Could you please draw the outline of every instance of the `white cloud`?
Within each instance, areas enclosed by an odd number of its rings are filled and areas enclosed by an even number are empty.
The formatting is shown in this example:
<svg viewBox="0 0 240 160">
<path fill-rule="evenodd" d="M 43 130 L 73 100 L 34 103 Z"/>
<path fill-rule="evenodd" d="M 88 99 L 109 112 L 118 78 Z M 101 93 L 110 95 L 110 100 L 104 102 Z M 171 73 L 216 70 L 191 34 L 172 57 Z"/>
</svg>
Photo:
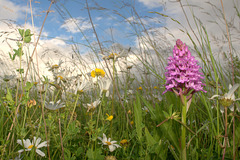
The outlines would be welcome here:
<svg viewBox="0 0 240 160">
<path fill-rule="evenodd" d="M 98 21 L 102 20 L 102 17 L 96 17 L 96 21 Z"/>
<path fill-rule="evenodd" d="M 0 19 L 6 19 L 13 20 L 24 19 L 25 17 L 24 13 L 28 12 L 29 14 L 30 10 L 30 9 L 26 7 L 28 6 L 23 6 L 17 5 L 12 2 L 9 0 L 0 0 Z"/>
<path fill-rule="evenodd" d="M 201 24 L 196 25 L 193 18 L 192 14 L 193 12 L 198 24 L 200 20 L 206 30 L 207 30 L 211 45 L 212 48 L 215 53 L 221 53 L 218 51 L 223 50 L 226 52 L 229 52 L 227 40 L 225 37 L 226 33 L 226 28 L 224 20 L 221 12 L 222 10 L 220 1 L 207 0 L 197 1 L 193 0 L 181 1 L 189 21 L 191 28 L 189 26 L 185 16 L 179 2 L 173 1 L 163 0 L 165 10 L 159 12 L 171 17 L 169 18 L 165 17 L 164 26 L 160 27 L 153 28 L 149 31 L 155 31 L 152 38 L 158 40 L 160 46 L 162 42 L 161 40 L 163 35 L 170 41 L 172 45 L 175 44 L 176 39 L 180 39 L 188 45 L 193 47 L 192 43 L 186 32 L 188 32 L 191 37 L 196 42 L 197 41 L 193 32 L 196 34 L 199 39 L 202 39 L 199 37 L 205 34 L 203 32 L 199 33 L 198 30 Z M 239 28 L 239 17 L 237 17 L 236 12 L 234 8 L 234 2 L 236 3 L 236 8 L 240 8 L 240 4 L 233 0 L 223 1 L 224 5 L 225 14 L 230 27 L 231 39 L 234 47 L 239 51 L 240 48 L 237 42 L 239 42 L 239 35 L 240 31 L 236 28 Z M 144 1 L 147 4 L 154 4 L 149 0 Z M 172 18 L 176 20 L 182 24 L 180 25 L 171 19 Z M 132 17 L 128 19 L 132 21 Z M 200 47 L 198 43 L 196 43 L 198 47 Z M 185 33 L 181 32 L 184 31 Z"/>
<path fill-rule="evenodd" d="M 60 26 L 60 28 L 64 28 L 65 29 L 69 32 L 74 33 L 80 32 L 79 28 L 83 31 L 87 30 L 92 28 L 92 27 L 89 21 L 82 17 L 77 17 L 79 18 L 70 18 L 64 21 L 64 24 Z"/>
<path fill-rule="evenodd" d="M 154 8 L 159 7 L 163 5 L 163 0 L 161 3 L 160 0 L 137 0 L 142 3 L 146 6 L 150 8 Z"/>
</svg>

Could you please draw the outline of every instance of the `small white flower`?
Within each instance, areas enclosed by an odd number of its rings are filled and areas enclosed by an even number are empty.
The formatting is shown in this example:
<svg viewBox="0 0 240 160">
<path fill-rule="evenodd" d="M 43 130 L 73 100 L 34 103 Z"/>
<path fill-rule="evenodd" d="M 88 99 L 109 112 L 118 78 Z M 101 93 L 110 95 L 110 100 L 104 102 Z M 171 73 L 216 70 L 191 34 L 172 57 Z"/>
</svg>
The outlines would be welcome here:
<svg viewBox="0 0 240 160">
<path fill-rule="evenodd" d="M 109 89 L 111 84 L 111 80 L 106 78 L 103 78 L 99 80 L 98 83 L 98 84 L 100 88 L 100 94 L 101 96 L 104 91 L 106 93 L 106 97 L 110 96 L 109 95 Z"/>
<path fill-rule="evenodd" d="M 103 138 L 99 137 L 98 136 L 99 141 L 100 139 L 102 143 L 100 143 L 98 144 L 107 145 L 109 148 L 110 152 L 113 152 L 115 149 L 120 147 L 121 149 L 121 146 L 117 144 L 114 144 L 118 142 L 116 141 L 111 141 L 111 138 L 107 138 L 105 134 L 103 132 Z"/>
<path fill-rule="evenodd" d="M 145 106 L 141 109 L 147 113 L 149 112 L 149 109 Z"/>
<path fill-rule="evenodd" d="M 131 95 L 135 92 L 133 90 L 127 90 L 127 95 Z"/>
<path fill-rule="evenodd" d="M 76 95 L 78 91 L 81 92 L 83 92 L 89 90 L 92 86 L 91 87 L 91 82 L 90 82 L 85 79 L 80 83 L 80 81 L 78 78 L 77 85 L 76 89 L 75 92 Z"/>
<path fill-rule="evenodd" d="M 48 61 L 47 65 L 49 69 L 49 71 L 51 71 L 56 72 L 60 67 L 63 63 L 63 61 L 61 60 L 59 60 L 58 64 L 50 64 Z"/>
<path fill-rule="evenodd" d="M 17 152 L 19 152 L 19 154 L 23 152 L 24 150 L 27 151 L 31 151 L 31 150 L 34 146 L 36 149 L 36 154 L 37 152 L 40 156 L 44 157 L 45 156 L 45 152 L 44 154 L 40 149 L 39 151 L 39 148 L 46 147 L 47 147 L 47 141 L 45 141 L 40 144 L 41 138 L 37 138 L 37 140 L 35 136 L 32 142 L 28 139 L 25 140 L 24 138 L 22 142 L 22 140 L 18 139 L 17 142 L 19 144 L 25 147 L 23 148 L 25 149 L 21 149 Z M 22 143 L 23 142 L 23 145 Z"/>
<path fill-rule="evenodd" d="M 65 105 L 60 101 L 62 100 L 58 100 L 57 102 L 51 101 L 49 102 L 45 102 L 45 108 L 49 109 L 50 110 L 55 110 L 65 107 Z"/>
<path fill-rule="evenodd" d="M 4 80 L 3 81 L 7 82 L 15 78 L 17 76 L 15 75 L 4 75 L 2 78 L 2 76 L 0 77 Z"/>
<path fill-rule="evenodd" d="M 240 98 L 236 99 L 235 98 L 234 92 L 238 89 L 239 85 L 240 84 L 234 84 L 234 85 L 233 87 L 230 83 L 229 88 L 229 92 L 224 94 L 223 96 L 218 95 L 214 95 L 209 99 L 214 99 L 215 97 L 219 97 L 217 98 L 221 101 L 219 102 L 223 105 L 220 107 L 220 111 L 223 113 L 224 111 L 224 107 L 229 107 L 230 110 L 233 111 L 233 106 L 231 106 L 233 102 L 240 100 Z"/>
<path fill-rule="evenodd" d="M 87 112 L 91 111 L 89 110 L 94 110 L 101 102 L 100 98 L 99 100 L 98 98 L 97 100 L 91 103 L 83 104 L 84 107 L 87 108 Z"/>
</svg>

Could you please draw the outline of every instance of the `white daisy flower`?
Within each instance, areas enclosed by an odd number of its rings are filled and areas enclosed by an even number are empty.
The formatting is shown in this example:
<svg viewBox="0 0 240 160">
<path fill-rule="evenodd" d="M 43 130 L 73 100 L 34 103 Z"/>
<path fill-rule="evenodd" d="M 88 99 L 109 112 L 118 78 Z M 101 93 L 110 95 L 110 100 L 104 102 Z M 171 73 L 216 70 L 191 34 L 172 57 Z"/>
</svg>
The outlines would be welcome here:
<svg viewBox="0 0 240 160">
<path fill-rule="evenodd" d="M 118 141 L 111 141 L 111 138 L 107 138 L 105 134 L 103 132 L 103 138 L 99 137 L 97 138 L 103 142 L 98 144 L 107 145 L 109 148 L 110 152 L 113 152 L 115 149 L 120 147 L 121 149 L 121 146 L 117 144 L 114 144 Z"/>
<path fill-rule="evenodd" d="M 214 95 L 209 99 L 215 99 L 213 98 L 218 97 L 219 101 L 220 99 L 220 104 L 222 104 L 221 108 L 220 106 L 220 110 L 223 114 L 224 110 L 224 107 L 229 107 L 230 110 L 233 111 L 233 106 L 231 106 L 233 102 L 240 100 L 240 98 L 236 99 L 235 98 L 234 92 L 238 89 L 239 85 L 240 84 L 234 84 L 234 85 L 233 87 L 230 83 L 229 88 L 229 92 L 224 94 L 223 96 L 218 95 Z"/>
<path fill-rule="evenodd" d="M 45 108 L 49 109 L 50 110 L 55 110 L 65 107 L 65 105 L 60 101 L 62 100 L 58 100 L 57 102 L 51 101 L 49 102 L 45 102 Z"/>
<path fill-rule="evenodd" d="M 4 75 L 2 78 L 2 76 L 0 77 L 4 80 L 3 81 L 7 82 L 15 78 L 17 76 L 15 75 L 11 74 L 13 75 Z"/>
<path fill-rule="evenodd" d="M 147 113 L 149 112 L 149 109 L 145 106 L 141 109 Z"/>
<path fill-rule="evenodd" d="M 109 89 L 111 84 L 111 80 L 106 78 L 103 78 L 99 80 L 98 83 L 98 84 L 100 88 L 100 95 L 102 95 L 102 93 L 106 92 L 104 93 L 106 93 L 106 97 L 110 96 L 109 95 Z"/>
<path fill-rule="evenodd" d="M 94 110 L 101 102 L 100 98 L 99 100 L 98 98 L 97 100 L 91 103 L 83 104 L 84 107 L 87 108 L 87 112 L 91 111 L 89 110 Z"/>
<path fill-rule="evenodd" d="M 91 82 L 90 82 L 85 79 L 80 83 L 80 80 L 77 81 L 77 86 L 75 92 L 76 95 L 78 91 L 79 92 L 81 93 L 88 90 L 92 87 L 91 84 Z"/>
<path fill-rule="evenodd" d="M 47 147 L 47 141 L 45 141 L 41 143 L 40 144 L 41 138 L 37 138 L 37 140 L 35 136 L 32 142 L 28 139 L 25 140 L 24 138 L 22 142 L 22 140 L 18 139 L 17 142 L 19 144 L 25 147 L 23 148 L 25 149 L 20 149 L 18 152 L 19 154 L 25 151 L 31 151 L 31 150 L 34 146 L 36 149 L 36 153 L 43 157 L 45 156 L 45 152 L 44 154 L 40 149 L 39 151 L 39 148 L 46 147 Z M 22 143 L 23 142 L 23 145 Z"/>
</svg>

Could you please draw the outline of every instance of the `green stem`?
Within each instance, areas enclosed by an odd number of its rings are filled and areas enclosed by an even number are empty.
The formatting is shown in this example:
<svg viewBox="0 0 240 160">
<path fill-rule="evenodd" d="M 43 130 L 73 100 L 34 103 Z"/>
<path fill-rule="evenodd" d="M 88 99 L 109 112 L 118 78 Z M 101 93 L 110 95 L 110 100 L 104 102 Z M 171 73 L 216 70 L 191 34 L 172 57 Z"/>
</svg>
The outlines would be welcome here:
<svg viewBox="0 0 240 160">
<path fill-rule="evenodd" d="M 224 118 L 225 122 L 225 130 L 224 143 L 224 147 L 222 160 L 226 159 L 225 158 L 226 149 L 227 145 L 228 138 L 227 131 L 227 124 L 228 126 L 227 119 L 227 107 L 224 107 L 225 119 Z"/>
<path fill-rule="evenodd" d="M 185 125 L 186 127 L 186 117 L 187 101 L 186 96 L 183 95 L 183 99 L 182 114 L 182 123 L 183 125 L 181 127 L 181 132 L 182 130 L 181 135 L 181 160 L 185 160 L 187 159 L 186 154 L 186 130 Z"/>
</svg>

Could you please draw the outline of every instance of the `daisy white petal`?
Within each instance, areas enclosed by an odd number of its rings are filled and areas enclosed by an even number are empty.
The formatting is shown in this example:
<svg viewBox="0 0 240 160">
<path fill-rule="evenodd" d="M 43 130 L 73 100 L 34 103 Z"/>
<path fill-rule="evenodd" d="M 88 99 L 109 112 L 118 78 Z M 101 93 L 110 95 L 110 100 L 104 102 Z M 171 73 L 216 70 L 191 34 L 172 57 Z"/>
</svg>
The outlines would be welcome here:
<svg viewBox="0 0 240 160">
<path fill-rule="evenodd" d="M 36 149 L 36 151 L 40 156 L 44 157 L 45 155 L 45 153 L 38 149 Z"/>
<path fill-rule="evenodd" d="M 47 147 L 47 141 L 46 141 L 42 142 L 42 143 L 38 145 L 38 148 Z"/>
</svg>

